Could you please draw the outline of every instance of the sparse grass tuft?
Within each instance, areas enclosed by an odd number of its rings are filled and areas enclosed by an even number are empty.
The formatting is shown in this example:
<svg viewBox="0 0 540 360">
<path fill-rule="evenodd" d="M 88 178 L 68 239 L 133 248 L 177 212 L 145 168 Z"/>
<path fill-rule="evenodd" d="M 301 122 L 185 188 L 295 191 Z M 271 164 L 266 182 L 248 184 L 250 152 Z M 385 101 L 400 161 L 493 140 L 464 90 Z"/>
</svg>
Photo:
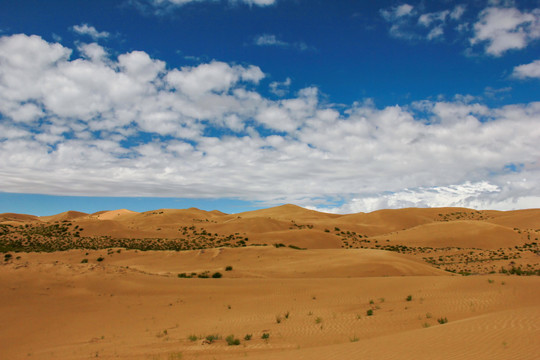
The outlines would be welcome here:
<svg viewBox="0 0 540 360">
<path fill-rule="evenodd" d="M 320 317 L 316 317 L 315 319 L 315 323 L 318 324 L 320 324 L 321 323 L 323 319 Z"/>
<path fill-rule="evenodd" d="M 180 352 L 175 352 L 177 353 L 172 353 L 168 354 L 167 359 L 170 360 L 181 360 L 182 358 L 182 353 Z"/>
<path fill-rule="evenodd" d="M 349 339 L 351 343 L 352 342 L 358 342 L 359 340 L 359 338 L 355 335 Z"/>
<path fill-rule="evenodd" d="M 247 334 L 244 336 L 244 340 L 249 341 L 251 340 L 252 336 L 252 334 Z"/>
<path fill-rule="evenodd" d="M 411 301 L 412 299 L 412 295 L 408 295 L 406 299 L 406 301 Z"/>
<path fill-rule="evenodd" d="M 192 334 L 188 336 L 188 340 L 191 340 L 189 341 L 194 342 L 198 340 L 198 336 L 197 336 L 193 334 Z"/>
</svg>

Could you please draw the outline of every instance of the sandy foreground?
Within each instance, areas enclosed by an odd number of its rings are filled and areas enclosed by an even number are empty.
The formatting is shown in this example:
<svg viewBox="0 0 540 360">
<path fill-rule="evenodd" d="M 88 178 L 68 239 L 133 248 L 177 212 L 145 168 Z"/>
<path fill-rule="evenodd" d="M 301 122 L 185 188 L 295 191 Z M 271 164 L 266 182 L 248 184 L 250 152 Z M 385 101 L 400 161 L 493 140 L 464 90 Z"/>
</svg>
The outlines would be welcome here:
<svg viewBox="0 0 540 360">
<path fill-rule="evenodd" d="M 535 359 L 540 356 L 540 280 L 537 276 L 523 277 L 492 275 L 462 277 L 435 269 L 407 255 L 367 249 L 299 250 L 262 248 L 212 249 L 181 252 L 159 251 L 144 252 L 133 250 L 95 251 L 75 250 L 51 253 L 19 253 L 20 258 L 0 266 L 0 315 L 3 321 L 0 331 L 0 343 L 3 359 L 285 359 Z M 223 273 L 223 278 L 179 278 L 178 273 L 206 271 Z M 240 345 L 227 345 L 226 338 L 229 334 L 239 339 Z M 215 334 L 218 339 L 211 343 L 204 339 Z M 447 323 L 439 324 L 438 319 L 448 319 Z M 224 271 L 226 266 L 233 266 L 232 271 Z M 251 340 L 243 339 L 250 333 Z"/>
<path fill-rule="evenodd" d="M 164 209 L 140 213 L 127 210 L 104 211 L 93 214 L 70 212 L 44 217 L 20 214 L 0 214 L 0 349 L 0 359 L 147 359 L 152 360 L 211 359 L 540 359 L 540 209 L 503 212 L 455 208 L 386 210 L 346 215 L 327 214 L 289 205 L 232 215 L 215 211 Z"/>
</svg>

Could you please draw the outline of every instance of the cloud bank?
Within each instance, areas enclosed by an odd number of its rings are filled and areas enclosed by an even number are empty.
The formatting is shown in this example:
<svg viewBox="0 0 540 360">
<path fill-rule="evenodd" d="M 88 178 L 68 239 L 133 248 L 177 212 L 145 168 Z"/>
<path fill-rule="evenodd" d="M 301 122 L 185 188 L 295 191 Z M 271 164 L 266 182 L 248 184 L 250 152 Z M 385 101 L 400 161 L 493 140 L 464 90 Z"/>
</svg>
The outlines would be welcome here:
<svg viewBox="0 0 540 360">
<path fill-rule="evenodd" d="M 289 97 L 275 100 L 265 97 L 259 88 L 268 88 L 263 70 L 254 65 L 240 65 L 216 61 L 178 68 L 169 68 L 166 63 L 141 51 L 113 55 L 96 43 L 79 44 L 77 50 L 33 36 L 20 34 L 0 37 L 0 189 L 7 192 L 107 196 L 155 196 L 197 198 L 235 198 L 272 204 L 290 202 L 322 209 L 332 207 L 341 211 L 365 211 L 383 207 L 456 205 L 486 208 L 512 208 L 537 203 L 540 196 L 540 102 L 491 108 L 462 96 L 446 101 L 425 100 L 404 106 L 376 107 L 372 101 L 357 102 L 339 109 L 323 101 L 318 88 L 308 87 Z"/>
</svg>

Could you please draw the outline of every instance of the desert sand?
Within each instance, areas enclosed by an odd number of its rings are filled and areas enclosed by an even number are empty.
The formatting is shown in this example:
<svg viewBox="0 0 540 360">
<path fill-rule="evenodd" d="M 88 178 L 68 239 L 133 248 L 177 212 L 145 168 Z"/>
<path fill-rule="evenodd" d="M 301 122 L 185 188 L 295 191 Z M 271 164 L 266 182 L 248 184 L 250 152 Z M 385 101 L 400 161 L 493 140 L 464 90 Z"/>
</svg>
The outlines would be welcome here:
<svg viewBox="0 0 540 360">
<path fill-rule="evenodd" d="M 71 211 L 47 217 L 18 214 L 0 214 L 0 302 L 2 359 L 409 359 L 540 359 L 540 258 L 539 254 L 540 213 L 538 209 L 504 212 L 452 208 L 384 210 L 366 214 L 337 215 L 321 213 L 290 205 L 239 214 L 226 214 L 216 211 L 163 209 L 140 213 L 123 209 L 89 214 Z"/>
</svg>

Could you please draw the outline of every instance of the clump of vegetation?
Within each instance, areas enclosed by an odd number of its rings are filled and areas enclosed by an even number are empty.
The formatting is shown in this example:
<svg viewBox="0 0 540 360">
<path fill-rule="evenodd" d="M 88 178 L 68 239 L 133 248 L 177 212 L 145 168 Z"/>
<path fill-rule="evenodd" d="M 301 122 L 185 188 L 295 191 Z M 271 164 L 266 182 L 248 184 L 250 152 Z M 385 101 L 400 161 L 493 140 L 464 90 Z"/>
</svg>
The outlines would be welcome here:
<svg viewBox="0 0 540 360">
<path fill-rule="evenodd" d="M 236 346 L 240 345 L 240 341 L 239 339 L 234 337 L 234 335 L 230 334 L 232 335 L 227 336 L 225 340 L 229 346 Z"/>
<path fill-rule="evenodd" d="M 408 295 L 406 299 L 406 301 L 411 301 L 412 299 L 412 295 Z"/>
<path fill-rule="evenodd" d="M 197 336 L 193 334 L 192 334 L 188 336 L 188 340 L 191 340 L 189 341 L 194 342 L 198 340 L 198 336 Z"/>
<path fill-rule="evenodd" d="M 211 344 L 212 343 L 215 341 L 220 339 L 220 336 L 217 334 L 210 334 L 212 335 L 207 335 L 205 338 L 207 342 Z"/>
<path fill-rule="evenodd" d="M 102 262 L 104 259 L 104 257 L 102 256 L 98 257 L 97 260 L 98 262 Z"/>
<path fill-rule="evenodd" d="M 270 335 L 269 333 L 263 333 L 261 337 L 261 339 L 262 339 L 266 341 L 269 339 Z"/>
<path fill-rule="evenodd" d="M 210 275 L 209 271 L 205 271 L 197 275 L 198 278 L 209 278 L 210 276 Z"/>
<path fill-rule="evenodd" d="M 448 320 L 445 316 L 444 318 L 442 317 L 440 318 L 437 319 L 437 320 L 439 324 L 444 324 L 448 322 Z"/>
<path fill-rule="evenodd" d="M 373 314 L 373 310 L 372 309 L 368 309 L 366 312 L 367 317 L 368 316 L 372 316 Z"/>
<path fill-rule="evenodd" d="M 244 340 L 249 341 L 251 340 L 252 336 L 252 334 L 247 334 L 244 336 Z"/>
<path fill-rule="evenodd" d="M 219 272 L 214 272 L 216 273 L 212 274 L 212 278 L 221 278 L 222 276 L 223 275 Z"/>
<path fill-rule="evenodd" d="M 230 266 L 226 266 L 225 271 L 232 271 L 233 269 L 233 267 L 229 265 Z"/>
<path fill-rule="evenodd" d="M 84 258 L 86 259 L 82 259 L 81 262 L 81 263 L 85 264 L 83 263 L 88 263 L 88 259 Z"/>
</svg>

